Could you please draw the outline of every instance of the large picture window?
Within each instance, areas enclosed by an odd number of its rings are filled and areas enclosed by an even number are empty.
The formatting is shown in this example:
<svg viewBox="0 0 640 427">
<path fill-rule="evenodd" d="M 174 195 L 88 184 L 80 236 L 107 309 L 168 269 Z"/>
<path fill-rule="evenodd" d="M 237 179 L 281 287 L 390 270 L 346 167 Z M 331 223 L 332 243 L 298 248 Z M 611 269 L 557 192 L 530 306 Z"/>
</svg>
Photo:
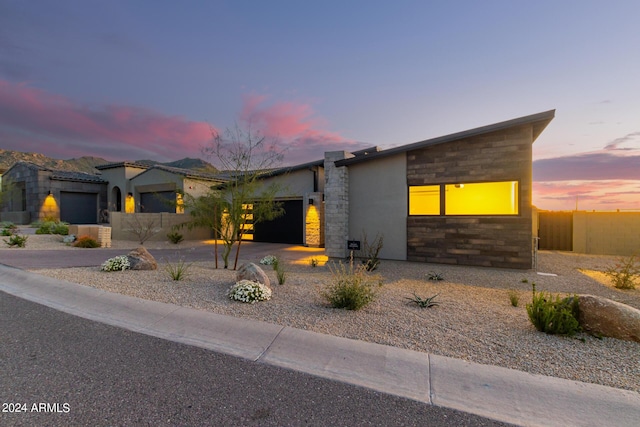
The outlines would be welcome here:
<svg viewBox="0 0 640 427">
<path fill-rule="evenodd" d="M 518 215 L 518 188 L 517 181 L 507 181 L 505 182 L 496 182 L 461 184 L 451 184 L 445 185 L 445 215 Z"/>
<path fill-rule="evenodd" d="M 426 186 L 413 186 L 409 187 L 409 215 L 440 215 L 440 185 L 430 185 Z"/>
<path fill-rule="evenodd" d="M 409 186 L 409 215 L 462 215 L 519 215 L 518 181 L 505 181 L 503 182 L 466 183 L 419 186 Z"/>
</svg>

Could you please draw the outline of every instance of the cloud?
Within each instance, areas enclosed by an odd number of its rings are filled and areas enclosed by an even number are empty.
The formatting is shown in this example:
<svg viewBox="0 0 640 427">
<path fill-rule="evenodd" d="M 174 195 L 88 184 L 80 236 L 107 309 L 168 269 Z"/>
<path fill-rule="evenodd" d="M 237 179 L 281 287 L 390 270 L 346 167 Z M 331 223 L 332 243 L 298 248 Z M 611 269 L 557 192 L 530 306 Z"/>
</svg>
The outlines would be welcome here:
<svg viewBox="0 0 640 427">
<path fill-rule="evenodd" d="M 631 180 L 640 180 L 640 154 L 620 155 L 616 153 L 617 149 L 613 148 L 608 150 L 562 157 L 534 160 L 533 165 L 533 181 L 555 181 L 578 180 L 610 180 L 614 179 Z"/>
<path fill-rule="evenodd" d="M 622 150 L 626 151 L 633 150 L 640 150 L 640 131 L 638 132 L 634 132 L 613 140 L 604 147 L 605 150 Z M 620 145 L 627 143 L 635 143 L 639 145 L 636 147 L 620 147 Z"/>
<path fill-rule="evenodd" d="M 338 134 L 324 129 L 327 125 L 325 121 L 316 115 L 311 105 L 302 103 L 290 102 L 269 102 L 269 96 L 258 94 L 251 94 L 243 96 L 243 106 L 239 115 L 241 123 L 259 129 L 265 136 L 278 139 L 281 147 L 286 150 L 285 155 L 285 163 L 290 164 L 299 164 L 323 158 L 324 152 L 340 150 L 353 151 L 367 147 L 370 145 L 345 138 Z"/>
<path fill-rule="evenodd" d="M 201 152 L 201 147 L 211 139 L 211 127 L 208 123 L 191 121 L 181 116 L 170 116 L 148 109 L 130 106 L 112 105 L 93 106 L 80 104 L 68 98 L 32 87 L 25 83 L 16 84 L 0 79 L 0 132 L 3 148 L 26 152 L 25 147 L 58 158 L 82 155 L 99 155 L 111 160 L 132 160 L 146 158 L 157 160 L 174 160 L 188 156 L 196 156 Z"/>
<path fill-rule="evenodd" d="M 640 209 L 640 181 L 620 180 L 602 180 L 598 181 L 573 181 L 551 182 L 533 182 L 533 204 L 541 209 L 554 210 L 574 210 L 577 204 L 579 210 L 585 210 Z"/>
</svg>

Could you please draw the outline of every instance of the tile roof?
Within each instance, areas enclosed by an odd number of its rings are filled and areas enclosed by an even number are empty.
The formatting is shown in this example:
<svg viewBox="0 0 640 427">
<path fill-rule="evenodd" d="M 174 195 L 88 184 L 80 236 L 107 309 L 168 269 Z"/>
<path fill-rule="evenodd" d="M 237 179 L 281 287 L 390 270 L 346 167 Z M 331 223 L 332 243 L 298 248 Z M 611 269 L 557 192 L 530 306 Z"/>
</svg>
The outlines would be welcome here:
<svg viewBox="0 0 640 427">
<path fill-rule="evenodd" d="M 49 172 L 51 173 L 51 179 L 60 180 L 80 182 L 108 183 L 101 176 L 82 172 L 70 171 L 57 170 L 49 168 L 26 161 L 20 161 L 13 164 L 10 169 L 19 166 L 23 166 L 29 169 L 33 170 Z"/>
<path fill-rule="evenodd" d="M 129 162 L 123 161 L 125 162 L 117 162 L 104 164 L 96 166 L 94 167 L 99 170 L 100 170 L 116 168 L 121 167 L 132 167 L 148 169 L 151 166 L 143 164 L 133 162 Z"/>
<path fill-rule="evenodd" d="M 152 170 L 161 170 L 188 178 L 192 178 L 211 181 L 225 181 L 228 179 L 222 175 L 200 172 L 188 169 L 179 168 L 156 164 L 150 167 L 145 171 L 135 177 L 140 176 Z"/>
</svg>

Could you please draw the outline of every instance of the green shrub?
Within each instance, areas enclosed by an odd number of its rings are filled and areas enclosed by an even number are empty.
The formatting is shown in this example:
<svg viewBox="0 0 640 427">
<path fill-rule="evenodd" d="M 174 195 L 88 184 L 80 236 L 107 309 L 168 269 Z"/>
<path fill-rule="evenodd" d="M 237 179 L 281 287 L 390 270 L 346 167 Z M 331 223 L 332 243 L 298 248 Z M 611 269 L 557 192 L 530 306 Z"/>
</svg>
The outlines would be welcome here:
<svg viewBox="0 0 640 427">
<path fill-rule="evenodd" d="M 440 281 L 444 280 L 443 276 L 438 273 L 434 272 L 429 272 L 427 275 L 428 280 L 436 281 Z"/>
<path fill-rule="evenodd" d="M 167 236 L 170 241 L 174 244 L 178 244 L 183 241 L 184 238 L 183 235 L 176 231 L 173 231 L 169 233 L 168 232 Z"/>
<path fill-rule="evenodd" d="M 16 225 L 11 222 L 7 221 L 3 221 L 5 222 L 0 223 L 0 228 L 1 226 L 2 230 L 0 233 L 3 236 L 11 236 L 15 234 L 18 228 Z"/>
<path fill-rule="evenodd" d="M 35 234 L 51 234 L 68 235 L 68 224 L 63 222 L 55 221 L 45 221 L 38 223 L 38 227 L 35 232 Z"/>
<path fill-rule="evenodd" d="M 168 274 L 174 281 L 178 281 L 182 280 L 188 276 L 188 271 L 192 264 L 193 263 L 185 263 L 184 258 L 180 258 L 178 262 L 174 264 L 166 260 L 165 266 L 165 270 Z"/>
<path fill-rule="evenodd" d="M 563 298 L 542 292 L 536 292 L 535 283 L 532 283 L 533 293 L 532 303 L 526 306 L 527 312 L 530 320 L 537 330 L 549 334 L 567 335 L 571 336 L 580 331 L 580 326 L 577 319 L 579 313 L 578 300 L 577 296 Z"/>
<path fill-rule="evenodd" d="M 278 260 L 276 256 L 272 255 L 267 255 L 260 260 L 260 264 L 265 265 L 272 265 L 276 264 Z"/>
<path fill-rule="evenodd" d="M 619 289 L 635 289 L 637 284 L 638 276 L 640 276 L 640 266 L 635 255 L 633 255 L 627 258 L 620 258 L 614 265 L 609 267 L 604 273 L 611 279 L 614 286 Z"/>
<path fill-rule="evenodd" d="M 275 269 L 278 282 L 280 285 L 284 285 L 286 280 L 286 272 L 282 264 L 284 263 L 278 261 L 276 264 L 274 264 Z"/>
<path fill-rule="evenodd" d="M 100 245 L 96 240 L 89 236 L 79 236 L 74 244 L 75 247 L 84 248 L 96 248 L 100 247 Z"/>
<path fill-rule="evenodd" d="M 39 224 L 37 230 L 36 228 L 35 234 L 52 234 L 51 231 L 54 226 L 55 226 L 55 222 L 51 221 L 44 221 L 40 223 Z"/>
<path fill-rule="evenodd" d="M 519 292 L 516 290 L 511 289 L 511 290 L 508 291 L 508 295 L 510 302 L 513 307 L 518 307 L 519 305 Z"/>
<path fill-rule="evenodd" d="M 112 271 L 123 271 L 129 268 L 130 266 L 129 258 L 125 255 L 121 255 L 111 258 L 104 262 L 101 266 L 101 271 L 111 272 Z"/>
<path fill-rule="evenodd" d="M 28 236 L 12 235 L 11 235 L 9 239 L 10 240 L 4 239 L 4 241 L 9 247 L 13 247 L 16 246 L 20 248 L 24 248 L 25 247 Z"/>
<path fill-rule="evenodd" d="M 359 310 L 374 300 L 377 294 L 376 287 L 381 285 L 380 277 L 367 275 L 364 268 L 354 269 L 352 261 L 348 266 L 341 262 L 336 266 L 329 266 L 332 276 L 332 282 L 321 294 L 324 299 L 330 303 L 333 308 L 343 308 L 349 310 Z"/>
<path fill-rule="evenodd" d="M 51 234 L 64 235 L 68 235 L 69 233 L 69 228 L 68 224 L 63 222 L 58 222 L 60 223 L 56 223 L 54 227 L 52 227 Z"/>
<path fill-rule="evenodd" d="M 406 297 L 406 299 L 410 299 L 409 304 L 414 303 L 420 307 L 421 308 L 427 308 L 440 305 L 439 304 L 439 303 L 433 300 L 439 295 L 437 294 L 436 294 L 430 297 L 423 298 L 419 297 L 415 292 L 412 297 Z"/>
<path fill-rule="evenodd" d="M 259 301 L 265 301 L 271 299 L 272 292 L 270 288 L 260 283 L 247 280 L 241 280 L 231 287 L 228 293 L 230 299 L 252 304 Z"/>
</svg>

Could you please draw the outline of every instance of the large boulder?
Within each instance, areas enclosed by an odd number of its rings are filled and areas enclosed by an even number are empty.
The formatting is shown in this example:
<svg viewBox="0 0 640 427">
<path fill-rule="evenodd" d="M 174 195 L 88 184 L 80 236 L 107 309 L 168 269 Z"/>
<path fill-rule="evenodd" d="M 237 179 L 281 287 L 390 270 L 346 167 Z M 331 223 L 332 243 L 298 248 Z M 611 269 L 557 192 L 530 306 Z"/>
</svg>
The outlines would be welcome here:
<svg viewBox="0 0 640 427">
<path fill-rule="evenodd" d="M 236 276 L 236 282 L 243 280 L 248 280 L 260 283 L 270 288 L 270 281 L 268 277 L 264 271 L 257 265 L 253 263 L 246 263 L 241 266 L 238 270 Z"/>
<path fill-rule="evenodd" d="M 640 342 L 640 310 L 621 303 L 604 298 L 590 295 L 579 295 L 579 323 L 585 331 L 595 334 L 624 340 Z"/>
<path fill-rule="evenodd" d="M 130 263 L 130 270 L 157 270 L 157 263 L 154 257 L 142 246 L 140 246 L 127 254 L 128 259 Z"/>
</svg>

